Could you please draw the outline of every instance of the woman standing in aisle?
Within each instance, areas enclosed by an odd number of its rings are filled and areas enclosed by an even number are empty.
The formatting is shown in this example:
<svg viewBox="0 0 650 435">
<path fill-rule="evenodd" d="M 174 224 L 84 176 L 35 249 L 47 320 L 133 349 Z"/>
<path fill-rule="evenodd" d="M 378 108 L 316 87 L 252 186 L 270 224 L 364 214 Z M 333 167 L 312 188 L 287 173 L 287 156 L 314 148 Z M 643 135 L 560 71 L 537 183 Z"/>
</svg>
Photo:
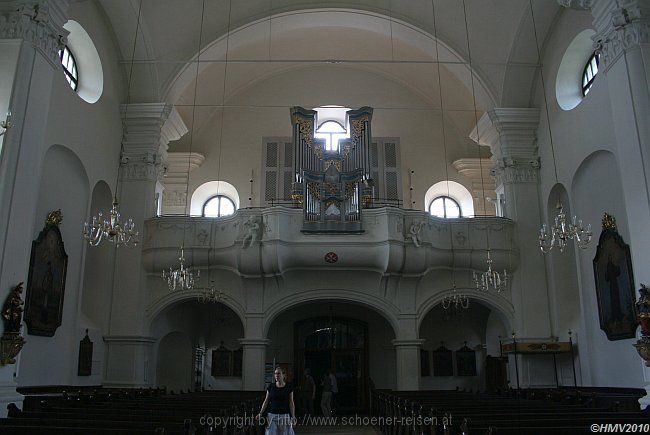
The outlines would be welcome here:
<svg viewBox="0 0 650 435">
<path fill-rule="evenodd" d="M 257 419 L 262 417 L 268 405 L 268 410 L 266 435 L 294 435 L 293 427 L 296 423 L 295 404 L 294 405 L 293 384 L 286 382 L 286 373 L 284 368 L 277 366 L 274 372 L 274 376 L 275 382 L 271 383 L 267 389 L 266 396 L 259 413 Z"/>
</svg>

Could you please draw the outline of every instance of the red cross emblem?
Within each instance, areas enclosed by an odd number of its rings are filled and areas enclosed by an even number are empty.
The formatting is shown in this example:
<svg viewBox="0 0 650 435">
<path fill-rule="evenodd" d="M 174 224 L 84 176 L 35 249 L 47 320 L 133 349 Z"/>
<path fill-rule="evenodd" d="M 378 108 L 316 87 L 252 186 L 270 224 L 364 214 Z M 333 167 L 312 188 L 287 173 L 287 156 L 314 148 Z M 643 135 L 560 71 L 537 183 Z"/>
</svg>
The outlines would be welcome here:
<svg viewBox="0 0 650 435">
<path fill-rule="evenodd" d="M 334 252 L 327 252 L 329 253 L 325 254 L 324 258 L 327 263 L 336 263 L 338 260 L 338 255 Z"/>
</svg>

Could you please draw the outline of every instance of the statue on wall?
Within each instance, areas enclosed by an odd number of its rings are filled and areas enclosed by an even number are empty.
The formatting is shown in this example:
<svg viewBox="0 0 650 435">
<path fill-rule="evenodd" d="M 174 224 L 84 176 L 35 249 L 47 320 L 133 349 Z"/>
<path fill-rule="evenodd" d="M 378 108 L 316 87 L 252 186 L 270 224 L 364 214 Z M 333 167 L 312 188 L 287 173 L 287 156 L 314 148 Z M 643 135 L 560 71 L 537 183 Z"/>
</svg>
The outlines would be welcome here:
<svg viewBox="0 0 650 435">
<path fill-rule="evenodd" d="M 425 223 L 424 221 L 413 221 L 410 226 L 409 231 L 407 235 L 406 240 L 411 240 L 415 246 L 419 248 L 421 245 L 420 232 Z"/>
<path fill-rule="evenodd" d="M 16 363 L 15 358 L 21 350 L 25 342 L 24 338 L 20 334 L 23 311 L 22 289 L 23 283 L 21 282 L 11 290 L 4 303 L 2 309 L 2 317 L 4 325 L 4 331 L 0 339 L 0 365 L 12 364 Z"/>
<path fill-rule="evenodd" d="M 250 216 L 248 220 L 244 223 L 244 227 L 246 231 L 244 238 L 242 240 L 242 248 L 250 247 L 257 243 L 261 241 L 263 229 L 261 223 L 261 217 Z"/>
</svg>

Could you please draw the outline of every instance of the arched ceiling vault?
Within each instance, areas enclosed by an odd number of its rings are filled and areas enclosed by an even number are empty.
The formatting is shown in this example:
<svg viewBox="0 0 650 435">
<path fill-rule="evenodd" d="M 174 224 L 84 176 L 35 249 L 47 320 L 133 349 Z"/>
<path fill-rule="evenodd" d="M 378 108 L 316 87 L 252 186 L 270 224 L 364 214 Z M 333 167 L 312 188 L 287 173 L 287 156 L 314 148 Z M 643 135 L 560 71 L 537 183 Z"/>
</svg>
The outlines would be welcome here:
<svg viewBox="0 0 650 435">
<path fill-rule="evenodd" d="M 261 76 L 280 73 L 294 61 L 341 62 L 371 67 L 420 92 L 427 92 L 408 70 L 436 71 L 434 60 L 440 59 L 448 71 L 471 92 L 472 83 L 467 64 L 471 55 L 477 104 L 481 110 L 518 98 L 503 98 L 508 95 L 530 94 L 531 81 L 519 79 L 514 70 L 536 67 L 536 56 L 530 56 L 532 33 L 525 17 L 530 14 L 528 3 L 516 0 L 415 0 L 404 2 L 385 0 L 327 1 L 295 0 L 249 0 L 243 2 L 225 0 L 143 0 L 140 31 L 136 45 L 134 75 L 130 100 L 135 102 L 170 101 L 180 97 L 193 79 L 192 61 L 196 61 L 202 8 L 205 4 L 201 51 L 202 69 L 224 61 L 227 41 L 229 63 L 253 67 L 271 58 L 273 68 L 259 68 Z M 127 72 L 130 64 L 139 0 L 98 0 L 112 24 Z M 539 37 L 544 38 L 558 7 L 554 1 L 534 0 Z M 328 34 L 330 38 L 320 39 L 321 44 L 309 44 L 309 33 Z M 435 88 L 429 90 L 431 102 L 435 104 Z M 509 89 L 511 82 L 516 91 Z"/>
</svg>

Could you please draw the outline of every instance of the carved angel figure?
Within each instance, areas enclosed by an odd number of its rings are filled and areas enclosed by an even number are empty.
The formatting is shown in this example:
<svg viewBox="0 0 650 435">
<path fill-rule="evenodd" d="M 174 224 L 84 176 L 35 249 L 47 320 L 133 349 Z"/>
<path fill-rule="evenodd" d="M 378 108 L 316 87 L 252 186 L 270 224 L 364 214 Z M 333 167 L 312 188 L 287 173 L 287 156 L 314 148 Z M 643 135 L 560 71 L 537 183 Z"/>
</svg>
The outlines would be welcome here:
<svg viewBox="0 0 650 435">
<path fill-rule="evenodd" d="M 423 221 L 413 221 L 409 229 L 409 232 L 406 239 L 408 240 L 410 239 L 416 247 L 420 248 L 420 237 L 419 235 L 424 223 Z"/>
<path fill-rule="evenodd" d="M 260 218 L 252 216 L 244 223 L 244 228 L 246 229 L 246 233 L 242 241 L 242 248 L 250 247 L 261 240 L 262 232 L 262 227 L 260 222 Z"/>
</svg>

